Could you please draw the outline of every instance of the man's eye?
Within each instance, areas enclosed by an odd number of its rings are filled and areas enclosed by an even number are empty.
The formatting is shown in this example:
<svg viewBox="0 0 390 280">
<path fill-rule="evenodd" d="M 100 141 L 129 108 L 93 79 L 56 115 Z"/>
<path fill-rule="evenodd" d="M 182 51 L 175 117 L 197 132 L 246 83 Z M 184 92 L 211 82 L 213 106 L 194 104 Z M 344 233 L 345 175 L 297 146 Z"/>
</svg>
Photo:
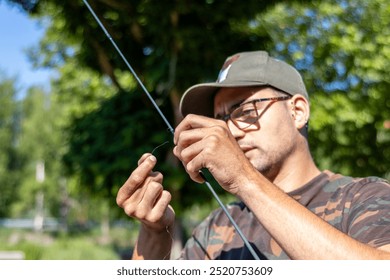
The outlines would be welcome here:
<svg viewBox="0 0 390 280">
<path fill-rule="evenodd" d="M 254 109 L 253 108 L 249 109 L 250 108 L 246 109 L 245 109 L 241 111 L 240 116 L 243 117 L 250 117 L 256 114 Z"/>
</svg>

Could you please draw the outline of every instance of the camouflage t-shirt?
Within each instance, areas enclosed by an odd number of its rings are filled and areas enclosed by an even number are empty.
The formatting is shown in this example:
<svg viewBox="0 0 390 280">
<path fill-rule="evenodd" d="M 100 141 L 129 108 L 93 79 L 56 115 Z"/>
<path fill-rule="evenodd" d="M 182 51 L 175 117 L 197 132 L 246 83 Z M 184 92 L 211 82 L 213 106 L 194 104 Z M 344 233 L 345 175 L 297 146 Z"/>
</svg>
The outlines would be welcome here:
<svg viewBox="0 0 390 280">
<path fill-rule="evenodd" d="M 359 241 L 374 247 L 379 247 L 390 243 L 390 184 L 383 179 L 375 177 L 359 178 L 346 177 L 329 171 L 325 171 L 302 187 L 288 194 L 314 213 L 336 228 Z M 222 210 L 216 210 L 200 224 L 196 227 L 181 254 L 180 259 L 254 259 Z M 290 259 L 279 246 L 246 206 L 241 201 L 227 206 L 228 210 L 237 224 L 256 252 L 261 259 Z"/>
</svg>

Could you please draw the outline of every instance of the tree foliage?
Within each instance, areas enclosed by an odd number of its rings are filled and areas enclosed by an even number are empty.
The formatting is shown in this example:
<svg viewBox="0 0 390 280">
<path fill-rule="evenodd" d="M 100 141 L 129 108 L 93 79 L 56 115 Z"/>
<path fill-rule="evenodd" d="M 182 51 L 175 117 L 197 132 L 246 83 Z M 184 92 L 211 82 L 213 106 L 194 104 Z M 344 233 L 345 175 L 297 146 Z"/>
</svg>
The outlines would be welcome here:
<svg viewBox="0 0 390 280">
<path fill-rule="evenodd" d="M 386 100 L 390 86 L 389 78 L 390 56 L 390 4 L 384 0 L 367 1 L 361 0 L 328 0 L 315 5 L 279 5 L 264 18 L 259 19 L 259 28 L 266 28 L 273 39 L 273 53 L 295 64 L 303 73 L 307 87 L 311 95 L 312 117 L 310 122 L 311 132 L 311 145 L 315 159 L 321 167 L 356 176 L 374 175 L 388 177 L 388 171 L 390 151 L 390 134 L 387 123 L 390 117 L 390 103 Z"/>
<path fill-rule="evenodd" d="M 18 137 L 18 151 L 19 155 L 24 161 L 24 165 L 21 170 L 23 175 L 18 186 L 15 190 L 14 195 L 17 195 L 18 199 L 13 205 L 12 209 L 13 215 L 20 216 L 21 214 L 34 215 L 36 194 L 41 191 L 44 196 L 46 203 L 47 215 L 59 216 L 59 207 L 61 200 L 60 180 L 64 175 L 61 170 L 61 157 L 64 151 L 64 147 L 62 131 L 58 129 L 58 121 L 61 116 L 61 109 L 52 99 L 49 93 L 38 87 L 33 87 L 28 90 L 24 99 L 20 101 L 20 131 Z M 44 177 L 42 181 L 37 178 L 37 167 L 41 164 L 44 169 Z"/>
<path fill-rule="evenodd" d="M 14 191 L 17 187 L 20 180 L 20 170 L 23 164 L 18 154 L 17 143 L 20 125 L 19 121 L 20 117 L 20 113 L 18 103 L 16 99 L 17 91 L 16 84 L 16 80 L 5 76 L 5 73 L 0 73 L 0 142 L 0 184 L 1 188 L 0 201 L 0 217 L 4 217 L 10 213 L 9 206 L 15 200 Z"/>
</svg>

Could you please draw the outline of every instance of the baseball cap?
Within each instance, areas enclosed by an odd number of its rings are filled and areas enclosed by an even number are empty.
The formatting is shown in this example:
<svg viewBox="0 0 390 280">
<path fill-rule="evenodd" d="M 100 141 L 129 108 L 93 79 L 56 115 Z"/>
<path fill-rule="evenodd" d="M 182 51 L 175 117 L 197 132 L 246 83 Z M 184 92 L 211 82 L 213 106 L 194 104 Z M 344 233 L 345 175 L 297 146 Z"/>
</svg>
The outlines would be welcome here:
<svg viewBox="0 0 390 280">
<path fill-rule="evenodd" d="M 271 86 L 292 95 L 299 94 L 303 95 L 308 101 L 309 99 L 305 86 L 301 76 L 295 68 L 288 64 L 280 60 L 270 57 L 266 51 L 254 51 L 252 52 L 243 52 L 235 54 L 227 58 L 220 71 L 217 81 L 213 83 L 203 83 L 195 85 L 186 90 L 181 99 L 180 104 L 180 110 L 183 116 L 190 114 L 195 114 L 213 117 L 213 112 L 214 106 L 213 102 L 214 96 L 218 89 L 225 88 L 255 86 Z"/>
</svg>

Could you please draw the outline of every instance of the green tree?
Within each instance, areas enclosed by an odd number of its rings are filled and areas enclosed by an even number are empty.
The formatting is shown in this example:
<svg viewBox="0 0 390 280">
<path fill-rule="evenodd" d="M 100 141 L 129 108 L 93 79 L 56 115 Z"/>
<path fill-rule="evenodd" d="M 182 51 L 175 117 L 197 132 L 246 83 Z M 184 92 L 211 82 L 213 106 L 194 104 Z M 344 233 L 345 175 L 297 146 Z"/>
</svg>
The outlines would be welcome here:
<svg viewBox="0 0 390 280">
<path fill-rule="evenodd" d="M 310 140 L 314 156 L 321 167 L 356 176 L 375 175 L 389 177 L 390 133 L 387 123 L 390 117 L 390 104 L 387 100 L 390 83 L 389 79 L 390 59 L 390 5 L 388 1 L 382 0 L 367 1 L 363 0 L 329 0 L 313 5 L 298 5 L 282 4 L 277 6 L 264 17 L 258 17 L 258 28 L 268 31 L 274 42 L 269 48 L 274 50 L 273 53 L 295 64 L 303 73 L 310 94 L 313 111 L 310 123 Z"/>
<path fill-rule="evenodd" d="M 20 101 L 21 105 L 20 131 L 18 137 L 18 151 L 20 155 L 24 160 L 24 164 L 20 181 L 20 185 L 16 193 L 19 193 L 19 200 L 13 204 L 13 214 L 18 216 L 27 215 L 33 216 L 36 202 L 36 194 L 41 193 L 44 197 L 44 205 L 46 210 L 46 214 L 50 216 L 59 216 L 60 203 L 62 198 L 60 187 L 60 181 L 63 176 L 61 169 L 61 157 L 64 151 L 63 138 L 62 132 L 58 128 L 58 121 L 61 116 L 61 108 L 51 100 L 50 94 L 37 87 L 33 87 L 28 90 L 24 99 Z M 44 168 L 44 173 L 37 175 L 37 168 Z M 38 176 L 45 176 L 41 178 Z"/>
<path fill-rule="evenodd" d="M 1 188 L 0 201 L 0 218 L 10 214 L 10 205 L 16 199 L 15 195 L 15 191 L 18 187 L 20 180 L 20 169 L 23 164 L 17 150 L 19 129 L 19 105 L 16 97 L 17 95 L 16 80 L 11 78 L 6 77 L 5 73 L 1 72 L 0 75 L 0 151 L 0 184 Z"/>
</svg>

